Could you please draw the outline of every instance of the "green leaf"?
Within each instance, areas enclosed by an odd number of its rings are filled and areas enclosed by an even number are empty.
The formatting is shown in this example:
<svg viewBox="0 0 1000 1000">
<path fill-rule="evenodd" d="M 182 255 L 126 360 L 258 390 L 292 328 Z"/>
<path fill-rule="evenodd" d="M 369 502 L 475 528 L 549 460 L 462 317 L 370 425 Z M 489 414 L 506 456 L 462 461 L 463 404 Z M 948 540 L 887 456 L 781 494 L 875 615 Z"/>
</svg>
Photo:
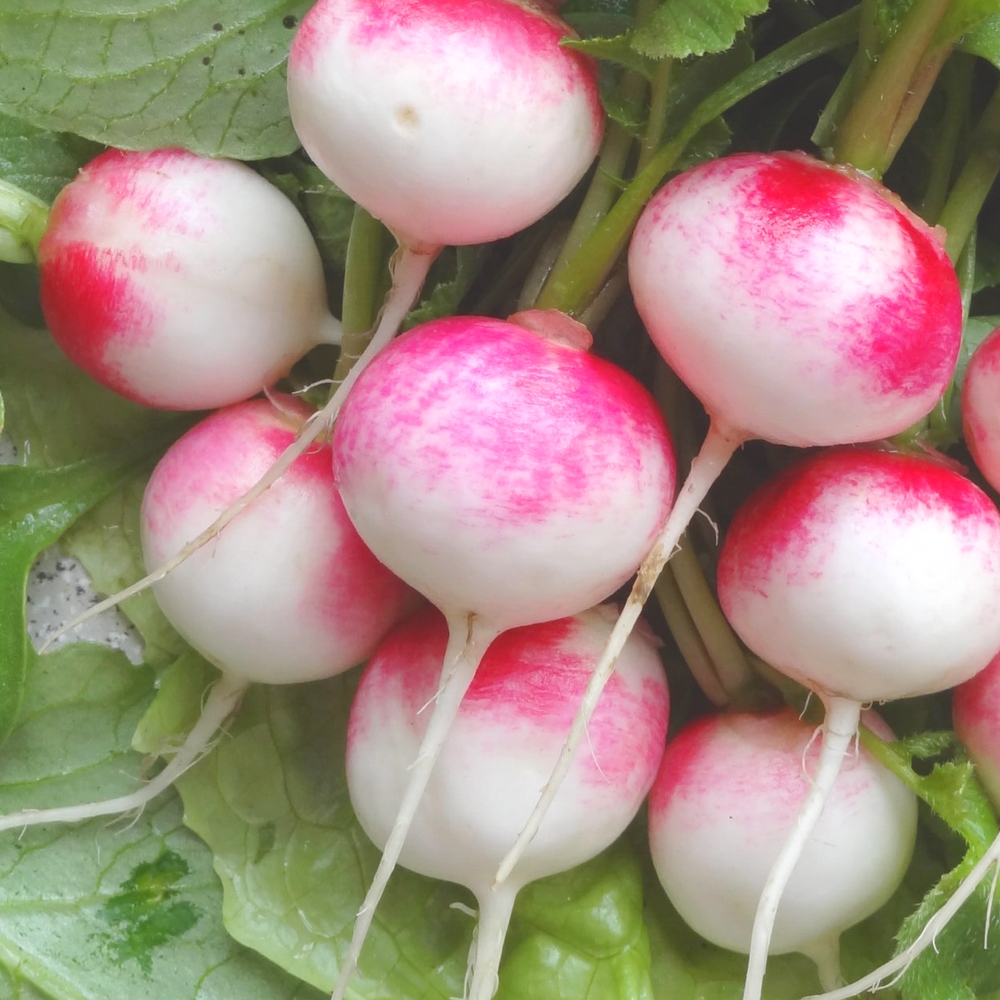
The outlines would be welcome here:
<svg viewBox="0 0 1000 1000">
<path fill-rule="evenodd" d="M 630 33 L 609 37 L 593 37 L 585 39 L 564 41 L 562 45 L 586 53 L 595 58 L 620 65 L 639 74 L 648 80 L 652 78 L 655 61 L 637 51 L 633 46 Z"/>
<path fill-rule="evenodd" d="M 955 41 L 970 33 L 984 29 L 988 30 L 987 26 L 1000 20 L 1000 14 L 998 14 L 996 0 L 954 0 L 938 28 L 935 39 L 938 43 Z"/>
<path fill-rule="evenodd" d="M 562 997 L 578 1000 L 653 1000 L 648 936 L 642 919 L 643 875 L 636 853 L 624 839 L 592 862 L 562 874 L 528 885 L 520 894 L 508 936 L 496 1000 L 546 1000 Z"/>
<path fill-rule="evenodd" d="M 293 27 L 309 7 L 307 0 L 193 0 L 182 4 L 166 0 L 36 0 L 27 6 L 20 0 L 0 0 L 0 111 L 51 131 L 70 132 L 98 142 L 126 148 L 152 148 L 178 144 L 200 153 L 254 159 L 288 154 L 299 146 L 288 119 L 284 69 Z"/>
<path fill-rule="evenodd" d="M 632 33 L 632 47 L 641 54 L 656 60 L 669 57 L 681 59 L 694 55 L 723 52 L 730 48 L 745 25 L 747 18 L 764 12 L 768 6 L 768 0 L 667 0 L 654 12 L 648 24 Z"/>
<path fill-rule="evenodd" d="M 1000 69 L 1000 12 L 982 23 L 962 39 L 959 46 L 963 51 L 984 58 Z"/>
<path fill-rule="evenodd" d="M 78 826 L 33 827 L 20 836 L 13 830 L 0 837 L 0 961 L 9 971 L 6 980 L 0 977 L 0 1000 L 131 1000 L 143 996 L 179 1000 L 321 1000 L 318 994 L 228 938 L 221 924 L 221 889 L 208 848 L 183 826 L 179 798 L 171 792 L 150 805 L 135 822 L 109 825 L 105 818 Z M 0 811 L 92 800 L 135 789 L 142 759 L 129 749 L 129 739 L 155 688 L 152 670 L 132 667 L 122 655 L 99 646 L 75 644 L 43 657 L 32 657 L 22 719 L 0 757 Z"/>
<path fill-rule="evenodd" d="M 100 152 L 102 147 L 71 134 L 46 131 L 32 126 L 20 119 L 0 114 L 0 178 L 50 203 L 62 188 L 74 178 L 78 169 Z"/>
</svg>

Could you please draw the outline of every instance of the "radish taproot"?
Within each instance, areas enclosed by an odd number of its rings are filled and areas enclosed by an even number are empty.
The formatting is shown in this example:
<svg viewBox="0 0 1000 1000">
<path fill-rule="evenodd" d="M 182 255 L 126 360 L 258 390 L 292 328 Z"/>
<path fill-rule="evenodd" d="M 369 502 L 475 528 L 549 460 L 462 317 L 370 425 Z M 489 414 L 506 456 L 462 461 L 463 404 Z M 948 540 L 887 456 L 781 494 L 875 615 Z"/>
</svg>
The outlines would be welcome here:
<svg viewBox="0 0 1000 1000">
<path fill-rule="evenodd" d="M 1000 512 L 984 492 L 951 468 L 934 461 L 876 449 L 847 447 L 825 450 L 798 461 L 758 489 L 739 509 L 723 542 L 717 577 L 720 605 L 738 635 L 761 658 L 817 693 L 826 707 L 820 755 L 811 789 L 761 895 L 752 936 L 745 1000 L 759 999 L 776 908 L 809 832 L 814 827 L 857 728 L 862 703 L 897 699 L 942 691 L 979 673 L 1000 649 Z"/>
<path fill-rule="evenodd" d="M 459 317 L 422 324 L 389 345 L 355 383 L 333 432 L 334 473 L 349 514 L 363 540 L 386 565 L 438 607 L 448 620 L 449 638 L 439 690 L 397 819 L 357 925 L 354 941 L 333 996 L 342 998 L 377 902 L 396 861 L 436 757 L 479 660 L 492 640 L 504 630 L 575 614 L 602 601 L 632 575 L 672 503 L 675 480 L 674 454 L 665 424 L 650 394 L 624 371 L 588 353 L 590 338 L 586 328 L 559 313 L 530 311 L 504 321 L 479 317 Z"/>
<path fill-rule="evenodd" d="M 219 668 L 223 675 L 210 690 L 199 720 L 162 772 L 133 794 L 100 802 L 0 816 L 0 830 L 52 822 L 76 822 L 96 816 L 120 814 L 138 809 L 165 789 L 197 759 L 237 705 L 249 683 L 287 684 L 309 681 L 342 673 L 367 658 L 385 633 L 420 599 L 372 555 L 355 531 L 335 489 L 328 446 L 303 455 L 263 497 L 153 590 L 167 619 L 194 648 Z M 292 440 L 310 411 L 291 396 L 242 402 L 209 415 L 174 443 L 157 465 L 146 487 L 140 516 L 143 551 L 147 566 L 162 563 L 254 482 Z"/>
<path fill-rule="evenodd" d="M 724 948 L 748 952 L 754 914 L 769 871 L 807 793 L 816 762 L 815 730 L 788 707 L 769 713 L 730 712 L 703 717 L 687 725 L 668 745 L 650 795 L 648 825 L 653 864 L 668 896 L 684 920 L 704 938 Z M 803 952 L 816 962 L 824 988 L 840 985 L 839 938 L 842 931 L 870 915 L 892 896 L 901 883 L 914 848 L 917 826 L 917 797 L 864 751 L 848 760 L 788 884 L 776 917 L 770 953 Z M 869 711 L 863 717 L 866 725 L 888 740 L 894 737 L 879 717 Z"/>
<path fill-rule="evenodd" d="M 703 163 L 668 182 L 648 203 L 637 225 L 629 248 L 629 280 L 642 321 L 662 356 L 707 408 L 712 423 L 669 517 L 642 566 L 609 645 L 601 659 L 558 766 L 533 815 L 497 873 L 501 882 L 530 838 L 585 731 L 586 721 L 615 658 L 686 526 L 737 446 L 752 438 L 796 446 L 844 444 L 876 440 L 902 431 L 931 410 L 951 380 L 962 337 L 962 303 L 957 277 L 937 234 L 885 188 L 851 169 L 831 166 L 799 153 L 745 153 Z"/>
<path fill-rule="evenodd" d="M 48 327 L 63 351 L 92 377 L 125 397 L 152 407 L 183 410 L 212 409 L 249 398 L 287 374 L 293 364 L 318 343 L 340 343 L 340 324 L 329 313 L 321 259 L 309 229 L 291 202 L 255 171 L 238 161 L 202 157 L 178 148 L 147 152 L 106 151 L 86 165 L 55 199 L 38 251 L 42 307 Z"/>
<path fill-rule="evenodd" d="M 580 757 L 513 879 L 497 890 L 490 887 L 496 865 L 533 805 L 536 787 L 550 772 L 591 670 L 616 616 L 615 608 L 603 605 L 569 618 L 512 629 L 500 635 L 485 654 L 451 725 L 399 859 L 402 865 L 430 877 L 456 882 L 470 888 L 479 902 L 479 921 L 469 961 L 467 1000 L 490 1000 L 496 990 L 501 949 L 516 894 L 525 884 L 589 860 L 616 840 L 635 816 L 653 781 L 663 750 L 668 716 L 668 690 L 654 641 L 636 633 L 626 647 L 590 727 L 590 752 Z M 352 705 L 347 742 L 347 777 L 352 803 L 365 832 L 380 846 L 387 842 L 428 722 L 428 713 L 420 711 L 434 698 L 450 629 L 438 610 L 426 608 L 397 625 L 381 643 L 365 669 Z"/>
</svg>

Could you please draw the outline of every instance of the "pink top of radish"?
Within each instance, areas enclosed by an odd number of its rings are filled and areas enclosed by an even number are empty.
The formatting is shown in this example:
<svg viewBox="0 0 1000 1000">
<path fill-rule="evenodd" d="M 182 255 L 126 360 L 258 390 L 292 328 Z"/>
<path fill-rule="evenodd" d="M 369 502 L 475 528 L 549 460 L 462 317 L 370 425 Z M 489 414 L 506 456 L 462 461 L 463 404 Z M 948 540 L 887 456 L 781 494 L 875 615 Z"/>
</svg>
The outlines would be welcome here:
<svg viewBox="0 0 1000 1000">
<path fill-rule="evenodd" d="M 1000 373 L 1000 327 L 981 342 L 970 359 L 961 388 L 961 404 L 964 435 L 966 443 L 978 468 L 989 483 L 996 489 L 1000 489 Z"/>
<path fill-rule="evenodd" d="M 412 601 L 412 592 L 372 556 L 351 525 L 334 485 L 328 448 L 316 448 L 297 459 L 286 474 L 211 541 L 152 588 L 168 619 L 197 650 L 230 674 L 265 683 L 290 683 L 334 675 L 361 662 Z M 228 407 L 206 418 L 176 442 L 158 464 L 146 488 L 141 511 L 142 542 L 147 568 L 160 566 L 215 520 L 217 515 L 256 482 L 292 440 L 309 411 L 296 401 L 282 396 L 280 411 L 269 400 L 256 400 Z"/>
<path fill-rule="evenodd" d="M 642 320 L 665 359 L 723 426 L 751 437 L 800 446 L 868 441 L 896 434 L 930 411 L 950 381 L 961 339 L 962 311 L 957 277 L 935 233 L 874 181 L 796 153 L 747 153 L 705 163 L 673 179 L 650 201 L 636 228 L 629 252 L 630 281 Z"/>
<path fill-rule="evenodd" d="M 304 18 L 293 41 L 288 62 L 289 103 L 295 129 L 309 155 L 333 181 L 404 240 L 433 245 L 466 244 L 490 241 L 512 234 L 537 220 L 569 193 L 594 158 L 602 137 L 603 119 L 593 61 L 558 44 L 571 30 L 553 15 L 526 3 L 492 0 L 319 0 Z"/>
<path fill-rule="evenodd" d="M 728 619 L 747 644 L 772 665 L 816 690 L 862 702 L 893 699 L 940 691 L 977 674 L 1000 648 L 1000 512 L 981 490 L 955 471 L 930 460 L 870 449 L 839 448 L 820 452 L 792 465 L 754 493 L 739 511 L 726 536 L 718 567 L 719 599 Z"/>
<path fill-rule="evenodd" d="M 335 474 L 348 510 L 366 544 L 390 567 L 450 615 L 477 613 L 499 629 L 556 618 L 589 606 L 608 596 L 634 572 L 670 508 L 674 489 L 674 458 L 668 433 L 653 399 L 632 377 L 603 360 L 512 323 L 487 318 L 459 317 L 421 325 L 390 344 L 359 378 L 343 407 L 333 438 Z"/>
<path fill-rule="evenodd" d="M 497 864 L 525 820 L 562 747 L 565 732 L 615 617 L 611 608 L 596 608 L 575 617 L 505 631 L 487 650 L 447 736 L 400 858 L 404 865 L 428 875 L 460 882 L 478 892 L 488 892 Z M 666 733 L 668 705 L 666 682 L 655 645 L 638 632 L 630 639 L 589 727 L 590 745 L 575 760 L 572 771 L 516 873 L 517 885 L 570 867 L 598 853 L 621 833 L 640 807 L 659 764 Z M 418 611 L 390 632 L 367 665 L 351 708 L 346 767 L 352 800 L 363 826 L 377 843 L 384 843 L 430 713 L 420 711 L 436 692 L 449 631 L 443 617 L 434 609 Z"/>
<path fill-rule="evenodd" d="M 685 727 L 668 745 L 649 799 L 649 831 L 654 864 L 668 895 L 686 921 L 703 936 L 721 946 L 747 952 L 757 904 L 768 873 L 809 789 L 808 774 L 815 771 L 819 748 L 813 729 L 788 708 L 771 714 L 729 713 L 705 717 Z M 915 839 L 917 813 L 915 796 L 864 751 L 846 757 L 818 824 L 804 850 L 781 901 L 770 949 L 772 954 L 804 950 L 825 935 L 841 931 L 872 913 L 894 893 L 905 872 Z M 879 716 L 866 712 L 864 722 L 885 738 L 893 737 Z"/>
<path fill-rule="evenodd" d="M 247 166 L 230 160 L 210 160 L 176 148 L 151 152 L 108 151 L 90 162 L 56 199 L 39 250 L 42 305 L 49 328 L 65 353 L 91 376 L 122 395 L 148 405 L 171 409 L 211 409 L 252 396 L 284 375 L 299 358 L 328 335 L 329 316 L 320 257 L 304 221 L 286 197 Z"/>
</svg>

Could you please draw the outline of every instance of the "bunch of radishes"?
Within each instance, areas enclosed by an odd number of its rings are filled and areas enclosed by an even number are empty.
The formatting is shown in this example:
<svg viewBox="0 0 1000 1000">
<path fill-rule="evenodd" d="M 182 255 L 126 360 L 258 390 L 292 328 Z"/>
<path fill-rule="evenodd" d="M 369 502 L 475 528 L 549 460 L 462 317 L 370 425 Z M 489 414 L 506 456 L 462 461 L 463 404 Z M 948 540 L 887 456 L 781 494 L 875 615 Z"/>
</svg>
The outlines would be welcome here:
<svg viewBox="0 0 1000 1000">
<path fill-rule="evenodd" d="M 915 837 L 915 797 L 866 755 L 849 759 L 865 704 L 944 690 L 972 679 L 1000 652 L 1000 513 L 988 495 L 938 457 L 903 455 L 879 443 L 924 418 L 950 386 L 961 342 L 963 310 L 957 275 L 937 233 L 873 179 L 798 153 L 729 155 L 676 176 L 647 203 L 630 242 L 627 273 L 636 307 L 657 350 L 708 411 L 709 433 L 675 502 L 674 445 L 653 396 L 632 377 L 591 353 L 588 328 L 555 308 L 436 320 L 394 337 L 441 247 L 501 239 L 537 221 L 573 190 L 599 150 L 603 126 L 595 63 L 561 44 L 569 29 L 549 12 L 506 1 L 320 0 L 298 28 L 289 61 L 289 99 L 299 137 L 319 167 L 397 237 L 391 289 L 367 350 L 318 415 L 272 388 L 313 345 L 339 342 L 310 233 L 290 205 L 249 167 L 174 150 L 101 155 L 57 199 L 39 250 L 45 318 L 68 355 L 114 390 L 152 406 L 216 409 L 170 448 L 150 480 L 142 510 L 145 559 L 159 604 L 180 633 L 223 672 L 195 729 L 156 780 L 126 799 L 3 817 L 0 829 L 127 811 L 142 805 L 197 759 L 251 682 L 290 683 L 338 674 L 367 659 L 348 731 L 348 779 L 357 816 L 384 853 L 333 994 L 343 998 L 380 896 L 395 863 L 470 887 L 481 907 L 466 996 L 486 1000 L 495 993 L 504 933 L 520 887 L 593 856 L 627 829 L 650 789 L 649 840 L 657 873 L 678 910 L 706 938 L 750 955 L 745 998 L 759 998 L 767 954 L 798 950 L 816 959 L 825 989 L 839 986 L 838 934 L 879 907 L 900 885 Z M 729 457 L 749 439 L 822 450 L 796 461 L 749 498 L 728 528 L 718 561 L 718 601 L 747 648 L 819 697 L 826 712 L 819 733 L 788 711 L 720 715 L 692 722 L 664 750 L 669 696 L 651 636 L 630 634 L 662 568 Z M 991 385 L 998 345 L 988 341 L 966 378 L 966 438 L 982 471 L 999 489 Z M 602 603 L 639 571 L 621 616 Z M 809 886 L 834 878 L 838 892 L 819 896 Z M 876 714 L 869 726 L 892 739 Z"/>
</svg>

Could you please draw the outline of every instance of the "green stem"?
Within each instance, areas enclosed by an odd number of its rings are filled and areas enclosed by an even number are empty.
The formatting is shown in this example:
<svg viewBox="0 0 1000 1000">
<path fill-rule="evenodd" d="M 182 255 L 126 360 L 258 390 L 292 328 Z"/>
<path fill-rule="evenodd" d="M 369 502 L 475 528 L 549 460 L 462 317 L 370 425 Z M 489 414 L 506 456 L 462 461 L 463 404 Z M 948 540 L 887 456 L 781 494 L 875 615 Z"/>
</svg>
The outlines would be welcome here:
<svg viewBox="0 0 1000 1000">
<path fill-rule="evenodd" d="M 5 181 L 0 180 L 0 260 L 12 263 L 34 263 L 37 259 L 38 246 L 47 226 L 49 206 L 39 198 Z"/>
<path fill-rule="evenodd" d="M 673 59 L 663 59 L 657 64 L 651 84 L 650 91 L 649 113 L 646 131 L 642 139 L 637 168 L 641 171 L 655 154 L 662 143 L 665 129 L 673 68 Z"/>
<path fill-rule="evenodd" d="M 886 156 L 893 136 L 898 132 L 897 122 L 905 104 L 910 114 L 914 103 L 908 95 L 914 86 L 914 80 L 925 59 L 937 28 L 953 0 L 916 0 L 865 82 L 852 108 L 841 124 L 834 138 L 833 153 L 836 161 L 851 164 L 862 170 L 880 174 L 887 167 Z M 897 137 L 896 148 L 902 139 Z"/>
<path fill-rule="evenodd" d="M 984 202 L 1000 171 L 1000 88 L 998 88 L 987 105 L 970 138 L 970 153 L 956 182 L 944 205 L 938 220 L 947 232 L 946 251 L 953 262 L 957 261 L 973 229 Z"/>
<path fill-rule="evenodd" d="M 938 125 L 939 133 L 931 163 L 931 168 L 926 190 L 918 214 L 932 225 L 937 223 L 945 203 L 955 167 L 955 162 L 962 134 L 967 125 L 967 110 L 970 100 L 975 62 L 974 57 L 958 54 L 943 70 L 941 78 L 945 99 L 944 108 Z"/>
<path fill-rule="evenodd" d="M 383 225 L 360 206 L 355 207 L 347 249 L 342 312 L 343 336 L 340 355 L 334 374 L 334 381 L 338 386 L 365 349 L 374 327 L 379 308 L 384 297 L 388 275 L 387 262 L 389 246 L 389 234 Z"/>
<path fill-rule="evenodd" d="M 807 62 L 855 40 L 859 13 L 858 8 L 853 8 L 775 50 L 736 76 L 698 105 L 680 132 L 657 152 L 629 185 L 601 223 L 572 258 L 561 275 L 546 285 L 537 303 L 538 308 L 555 308 L 577 316 L 601 286 L 605 277 L 625 247 L 633 227 L 646 203 L 696 134 L 704 127 L 740 101 L 769 83 Z"/>
</svg>

